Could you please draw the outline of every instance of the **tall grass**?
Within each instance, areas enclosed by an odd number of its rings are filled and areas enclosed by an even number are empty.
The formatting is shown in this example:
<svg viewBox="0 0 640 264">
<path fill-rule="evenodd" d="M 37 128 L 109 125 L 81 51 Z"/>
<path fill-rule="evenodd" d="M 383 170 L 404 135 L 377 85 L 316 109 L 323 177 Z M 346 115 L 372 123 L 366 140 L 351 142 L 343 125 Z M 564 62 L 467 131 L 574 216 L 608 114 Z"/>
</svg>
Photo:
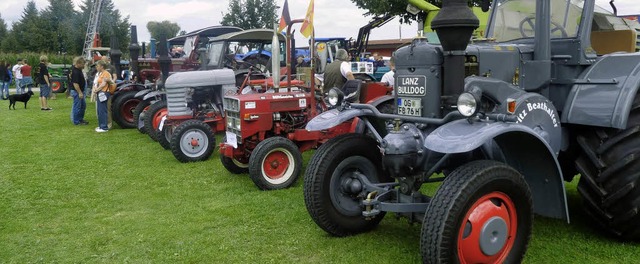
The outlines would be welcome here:
<svg viewBox="0 0 640 264">
<path fill-rule="evenodd" d="M 221 166 L 217 152 L 206 162 L 182 164 L 155 142 L 134 130 L 114 129 L 101 135 L 92 131 L 97 123 L 94 104 L 88 103 L 87 116 L 90 126 L 73 126 L 69 118 L 71 100 L 60 96 L 49 104 L 55 109 L 51 112 L 40 111 L 37 100 L 32 100 L 25 111 L 19 103 L 16 110 L 7 110 L 8 101 L 0 101 L 0 222 L 0 263 L 236 263 L 419 263 L 420 224 L 409 225 L 405 219 L 396 220 L 390 213 L 375 231 L 351 237 L 337 238 L 329 236 L 314 224 L 305 209 L 300 181 L 290 189 L 277 191 L 259 191 L 246 175 L 232 175 Z M 536 216 L 531 243 L 524 263 L 640 263 L 640 247 L 636 244 L 619 242 L 597 231 L 580 209 L 580 201 L 573 182 L 567 186 L 573 224 Z M 309 160 L 310 153 L 305 153 L 305 162 Z"/>
<path fill-rule="evenodd" d="M 30 66 L 35 66 L 39 65 L 40 61 L 39 59 L 41 55 L 47 55 L 49 62 L 53 64 L 65 64 L 70 65 L 72 62 L 72 60 L 75 55 L 70 55 L 48 54 L 43 54 L 31 52 L 27 52 L 23 53 L 0 53 L 0 61 L 6 61 L 12 65 L 16 64 L 17 59 L 26 59 Z"/>
</svg>

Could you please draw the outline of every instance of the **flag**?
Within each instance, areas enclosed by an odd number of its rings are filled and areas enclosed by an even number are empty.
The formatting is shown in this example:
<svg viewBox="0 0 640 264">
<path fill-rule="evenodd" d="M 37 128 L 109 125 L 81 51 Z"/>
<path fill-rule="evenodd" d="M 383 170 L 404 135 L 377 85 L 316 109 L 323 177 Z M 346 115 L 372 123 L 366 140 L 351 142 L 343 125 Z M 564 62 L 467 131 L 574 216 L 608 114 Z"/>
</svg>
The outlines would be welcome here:
<svg viewBox="0 0 640 264">
<path fill-rule="evenodd" d="M 288 2 L 289 1 L 285 0 L 284 5 L 279 23 L 278 33 L 282 32 L 287 26 L 291 21 L 288 6 Z"/>
<path fill-rule="evenodd" d="M 300 30 L 301 34 L 305 37 L 308 38 L 312 35 L 313 29 L 313 22 L 314 4 L 314 0 L 311 0 L 309 6 L 307 10 L 306 16 Z"/>
</svg>

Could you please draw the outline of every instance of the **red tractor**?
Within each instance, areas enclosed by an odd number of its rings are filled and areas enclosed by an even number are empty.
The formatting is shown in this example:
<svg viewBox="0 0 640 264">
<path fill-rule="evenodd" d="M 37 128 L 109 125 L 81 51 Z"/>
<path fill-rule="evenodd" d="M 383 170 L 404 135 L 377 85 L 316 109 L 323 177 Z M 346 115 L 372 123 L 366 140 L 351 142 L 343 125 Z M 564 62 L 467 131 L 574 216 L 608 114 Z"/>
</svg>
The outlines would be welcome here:
<svg viewBox="0 0 640 264">
<path fill-rule="evenodd" d="M 285 62 L 278 59 L 272 66 L 269 62 L 272 58 L 273 46 L 278 51 L 283 50 L 284 46 L 272 44 L 273 31 L 262 29 L 254 29 L 222 35 L 210 40 L 208 44 L 207 58 L 203 60 L 205 66 L 214 70 L 173 73 L 167 80 L 165 85 L 166 95 L 166 117 L 163 116 L 162 109 L 151 108 L 146 118 L 150 118 L 149 123 L 153 128 L 158 127 L 157 138 L 165 147 L 169 147 L 176 158 L 182 162 L 189 162 L 206 160 L 212 153 L 215 145 L 214 133 L 225 131 L 223 107 L 223 96 L 237 93 L 238 87 L 259 82 L 275 67 L 278 73 L 283 69 L 279 68 Z M 280 35 L 281 40 L 284 41 L 284 37 Z M 153 131 L 149 128 L 150 135 Z"/>
<path fill-rule="evenodd" d="M 311 78 L 307 83 L 292 79 L 289 73 L 287 81 L 273 82 L 274 78 L 250 82 L 249 86 L 258 91 L 270 90 L 274 93 L 243 94 L 226 96 L 224 102 L 226 116 L 226 137 L 220 145 L 220 157 L 222 165 L 230 172 L 236 174 L 249 172 L 250 177 L 257 187 L 263 190 L 269 190 L 287 188 L 296 182 L 302 167 L 302 152 L 315 148 L 324 142 L 339 135 L 351 132 L 361 132 L 365 130 L 357 119 L 345 120 L 331 129 L 311 132 L 305 129 L 306 123 L 326 108 L 325 104 L 315 93 L 315 78 Z M 342 88 L 354 96 L 361 96 L 360 101 L 382 106 L 393 105 L 393 99 L 389 94 L 392 89 L 379 83 L 366 83 L 362 89 L 363 80 L 351 80 Z M 286 50 L 290 50 L 291 45 L 288 41 Z M 287 61 L 290 61 L 290 52 L 287 52 Z M 312 66 L 310 76 L 314 76 Z"/>
</svg>

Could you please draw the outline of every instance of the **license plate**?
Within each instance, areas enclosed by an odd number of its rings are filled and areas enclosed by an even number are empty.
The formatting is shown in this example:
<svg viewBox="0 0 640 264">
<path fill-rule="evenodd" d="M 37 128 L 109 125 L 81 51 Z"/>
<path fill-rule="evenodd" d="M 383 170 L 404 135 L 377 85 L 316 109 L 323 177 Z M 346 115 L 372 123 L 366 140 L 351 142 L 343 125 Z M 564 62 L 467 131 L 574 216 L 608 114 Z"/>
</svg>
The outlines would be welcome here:
<svg viewBox="0 0 640 264">
<path fill-rule="evenodd" d="M 421 99 L 415 98 L 407 98 L 399 97 L 397 102 L 398 104 L 398 114 L 402 115 L 415 116 L 422 116 L 422 110 Z"/>
<path fill-rule="evenodd" d="M 236 148 L 238 147 L 237 144 L 237 136 L 236 134 L 232 132 L 226 131 L 226 143 Z"/>
</svg>

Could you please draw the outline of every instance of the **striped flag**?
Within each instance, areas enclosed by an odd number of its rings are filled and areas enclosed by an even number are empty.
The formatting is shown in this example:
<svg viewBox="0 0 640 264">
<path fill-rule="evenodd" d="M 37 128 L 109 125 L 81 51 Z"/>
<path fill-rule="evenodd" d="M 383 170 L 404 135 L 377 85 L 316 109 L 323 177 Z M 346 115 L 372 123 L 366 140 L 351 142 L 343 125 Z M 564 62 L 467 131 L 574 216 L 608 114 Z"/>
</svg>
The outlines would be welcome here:
<svg viewBox="0 0 640 264">
<path fill-rule="evenodd" d="M 307 10 L 306 16 L 303 23 L 301 27 L 301 33 L 304 37 L 308 38 L 312 35 L 313 29 L 313 22 L 314 4 L 314 0 L 311 0 L 309 6 Z"/>
<path fill-rule="evenodd" d="M 291 21 L 288 6 L 288 2 L 289 1 L 285 0 L 284 5 L 279 23 L 279 27 L 277 32 L 279 33 L 283 31 Z"/>
</svg>

